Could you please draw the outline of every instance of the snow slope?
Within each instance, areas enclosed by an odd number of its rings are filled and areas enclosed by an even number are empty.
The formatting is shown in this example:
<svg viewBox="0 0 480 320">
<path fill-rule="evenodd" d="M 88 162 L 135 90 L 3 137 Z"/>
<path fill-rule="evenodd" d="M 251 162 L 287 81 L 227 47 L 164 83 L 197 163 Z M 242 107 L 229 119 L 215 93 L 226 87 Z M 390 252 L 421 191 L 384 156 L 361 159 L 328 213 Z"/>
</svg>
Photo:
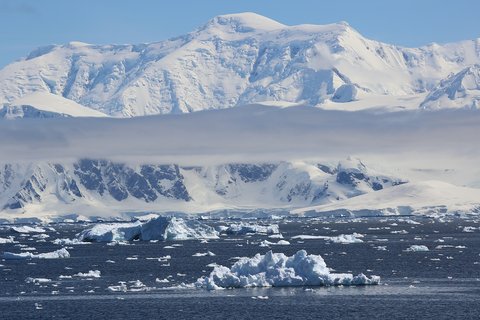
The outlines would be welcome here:
<svg viewBox="0 0 480 320">
<path fill-rule="evenodd" d="M 9 119 L 22 118 L 36 118 L 40 117 L 44 118 L 68 116 L 69 117 L 106 117 L 106 115 L 100 112 L 81 105 L 71 100 L 46 92 L 35 92 L 29 95 L 24 96 L 3 107 L 0 111 L 0 117 Z"/>
<path fill-rule="evenodd" d="M 414 182 L 405 184 L 392 188 L 386 189 L 373 193 L 366 194 L 336 203 L 309 207 L 293 210 L 292 214 L 309 214 L 360 215 L 391 215 L 416 214 L 439 215 L 450 213 L 480 213 L 480 189 L 455 186 L 444 182 L 431 180 L 432 181 Z"/>
<path fill-rule="evenodd" d="M 25 58 L 11 64 L 0 70 L 0 104 L 6 104 L 35 92 L 45 92 L 66 98 L 109 115 L 128 117 L 157 114 L 185 113 L 209 109 L 221 109 L 249 103 L 268 101 L 280 101 L 313 105 L 327 104 L 330 108 L 358 108 L 357 101 L 386 97 L 407 104 L 401 107 L 415 108 L 420 105 L 401 97 L 425 95 L 449 75 L 480 62 L 480 39 L 465 41 L 443 45 L 432 44 L 418 48 L 405 48 L 376 41 L 365 38 L 345 22 L 327 25 L 304 25 L 288 26 L 253 13 L 241 13 L 215 17 L 192 32 L 176 38 L 149 44 L 127 45 L 94 45 L 76 42 L 39 48 Z"/>
</svg>

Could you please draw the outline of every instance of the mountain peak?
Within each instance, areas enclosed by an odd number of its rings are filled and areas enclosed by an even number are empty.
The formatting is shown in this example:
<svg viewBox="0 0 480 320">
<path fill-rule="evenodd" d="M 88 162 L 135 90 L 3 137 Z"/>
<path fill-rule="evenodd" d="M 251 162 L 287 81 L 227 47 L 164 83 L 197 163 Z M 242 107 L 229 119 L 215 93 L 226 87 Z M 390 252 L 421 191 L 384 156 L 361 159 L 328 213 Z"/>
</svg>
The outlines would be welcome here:
<svg viewBox="0 0 480 320">
<path fill-rule="evenodd" d="M 216 16 L 208 22 L 205 26 L 201 28 L 202 30 L 214 28 L 219 28 L 225 31 L 245 33 L 257 31 L 269 31 L 284 28 L 284 25 L 274 20 L 258 14 L 251 12 L 246 12 L 242 13 L 230 14 Z"/>
</svg>

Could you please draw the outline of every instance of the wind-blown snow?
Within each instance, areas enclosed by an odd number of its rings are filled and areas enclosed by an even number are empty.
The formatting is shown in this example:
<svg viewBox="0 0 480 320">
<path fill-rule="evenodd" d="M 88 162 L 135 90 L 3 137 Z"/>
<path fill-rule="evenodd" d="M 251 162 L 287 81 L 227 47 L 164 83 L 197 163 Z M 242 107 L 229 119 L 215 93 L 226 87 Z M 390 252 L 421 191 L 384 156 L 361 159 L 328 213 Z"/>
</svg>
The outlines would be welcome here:
<svg viewBox="0 0 480 320">
<path fill-rule="evenodd" d="M 136 239 L 144 241 L 156 240 L 160 240 L 164 241 L 169 240 L 212 239 L 218 238 L 218 232 L 213 228 L 194 220 L 184 220 L 180 218 L 170 217 L 158 217 L 143 223 L 139 222 L 123 224 L 124 223 L 102 224 L 97 224 L 90 228 L 83 231 L 77 236 L 80 241 L 101 242 L 124 241 L 131 241 Z"/>
<path fill-rule="evenodd" d="M 37 259 L 51 259 L 70 258 L 70 253 L 64 248 L 60 249 L 52 252 L 36 254 L 30 252 L 18 253 L 4 252 L 2 256 L 3 259 L 8 260 L 14 260 Z"/>
<path fill-rule="evenodd" d="M 346 273 L 331 273 L 324 260 L 320 255 L 308 255 L 305 250 L 301 250 L 289 257 L 282 253 L 273 253 L 271 250 L 264 255 L 257 254 L 252 258 L 243 257 L 230 268 L 222 266 L 216 266 L 209 276 L 203 277 L 197 280 L 196 285 L 199 288 L 204 288 L 210 290 L 226 288 L 265 287 L 311 286 L 360 285 L 367 285 L 378 284 L 381 279 L 377 276 L 368 277 L 362 274 L 356 276 Z"/>
</svg>

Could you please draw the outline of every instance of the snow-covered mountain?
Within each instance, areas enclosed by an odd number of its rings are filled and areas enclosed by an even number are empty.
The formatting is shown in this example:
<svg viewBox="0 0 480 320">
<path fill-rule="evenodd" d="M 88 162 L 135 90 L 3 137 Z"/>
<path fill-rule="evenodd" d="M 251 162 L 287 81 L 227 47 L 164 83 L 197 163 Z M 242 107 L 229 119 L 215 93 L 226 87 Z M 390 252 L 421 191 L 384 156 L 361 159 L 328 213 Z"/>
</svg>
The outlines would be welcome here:
<svg viewBox="0 0 480 320">
<path fill-rule="evenodd" d="M 441 82 L 452 73 L 459 73 L 461 79 L 462 70 L 480 62 L 480 39 L 441 45 L 433 44 L 418 48 L 405 48 L 368 39 L 344 22 L 328 25 L 306 25 L 288 26 L 253 13 L 242 13 L 216 17 L 187 35 L 155 43 L 134 45 L 96 45 L 74 42 L 64 45 L 53 45 L 37 49 L 24 58 L 7 66 L 0 71 L 0 104 L 9 104 L 22 97 L 37 92 L 52 93 L 109 115 L 125 117 L 157 114 L 184 113 L 208 109 L 217 109 L 264 101 L 281 101 L 314 105 L 332 104 L 331 108 L 357 108 L 356 101 L 380 101 L 383 97 L 396 98 L 385 100 L 386 105 L 417 108 L 428 93 L 434 90 L 421 106 L 428 108 L 439 103 L 442 90 L 450 92 L 460 80 L 453 78 Z M 472 105 L 468 101 L 461 101 L 461 105 Z M 471 95 L 461 95 L 462 100 L 467 99 Z"/>
<path fill-rule="evenodd" d="M 298 162 L 287 162 L 271 164 L 233 164 L 204 167 L 182 167 L 175 165 L 150 165 L 130 166 L 109 161 L 84 159 L 68 165 L 48 163 L 34 164 L 7 164 L 0 167 L 0 210 L 2 219 L 54 216 L 73 214 L 104 217 L 119 216 L 123 213 L 149 211 L 162 212 L 175 211 L 196 213 L 228 208 L 249 210 L 257 208 L 284 208 L 301 207 L 314 204 L 326 204 L 405 183 L 406 181 L 391 175 L 382 174 L 368 168 L 359 160 L 350 158 L 337 164 L 325 164 Z"/>
</svg>

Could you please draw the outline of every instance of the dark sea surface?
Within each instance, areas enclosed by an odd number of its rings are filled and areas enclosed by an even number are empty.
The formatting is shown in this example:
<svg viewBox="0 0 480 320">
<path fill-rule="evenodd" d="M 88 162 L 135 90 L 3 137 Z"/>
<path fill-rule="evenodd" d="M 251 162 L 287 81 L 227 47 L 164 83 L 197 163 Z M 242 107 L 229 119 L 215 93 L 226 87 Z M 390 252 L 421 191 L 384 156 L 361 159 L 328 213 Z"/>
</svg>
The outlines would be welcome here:
<svg viewBox="0 0 480 320">
<path fill-rule="evenodd" d="M 66 247 L 72 256 L 67 259 L 0 260 L 0 319 L 260 319 L 480 319 L 480 229 L 464 232 L 466 226 L 480 227 L 477 221 L 456 219 L 441 221 L 433 219 L 416 219 L 417 224 L 404 220 L 371 218 L 364 220 L 336 221 L 305 219 L 270 221 L 262 220 L 258 223 L 279 223 L 281 232 L 290 245 L 265 247 L 259 245 L 262 240 L 279 241 L 264 235 L 224 236 L 204 244 L 201 240 L 166 242 L 132 242 L 128 245 L 109 245 L 105 243 L 59 246 L 51 242 L 58 238 L 74 238 L 75 234 L 89 226 L 82 224 L 54 224 L 46 233 L 49 237 L 42 240 L 30 234 L 20 234 L 10 231 L 9 226 L 0 227 L 0 237 L 14 236 L 17 244 L 0 244 L 0 252 L 21 252 L 21 244 L 31 252 L 48 252 Z M 272 250 L 290 255 L 303 248 L 310 254 L 320 254 L 335 272 L 362 273 L 381 276 L 381 284 L 377 286 L 351 287 L 311 287 L 219 290 L 213 291 L 182 287 L 182 283 L 189 285 L 212 270 L 211 262 L 230 267 L 236 260 L 231 258 L 254 255 Z M 364 235 L 364 243 L 338 244 L 321 239 L 315 240 L 290 239 L 299 234 L 333 236 L 356 232 Z M 407 247 L 414 244 L 428 246 L 429 252 L 406 252 Z M 100 270 L 100 278 L 73 276 L 85 272 Z M 128 292 L 112 292 L 108 287 L 119 286 L 124 281 Z M 232 221 L 205 221 L 209 226 L 227 225 Z M 216 256 L 193 257 L 195 253 L 212 251 Z M 28 277 L 52 280 L 44 283 L 30 283 Z M 168 279 L 169 283 L 158 283 L 157 279 Z M 172 259 L 157 259 L 169 255 Z"/>
</svg>

